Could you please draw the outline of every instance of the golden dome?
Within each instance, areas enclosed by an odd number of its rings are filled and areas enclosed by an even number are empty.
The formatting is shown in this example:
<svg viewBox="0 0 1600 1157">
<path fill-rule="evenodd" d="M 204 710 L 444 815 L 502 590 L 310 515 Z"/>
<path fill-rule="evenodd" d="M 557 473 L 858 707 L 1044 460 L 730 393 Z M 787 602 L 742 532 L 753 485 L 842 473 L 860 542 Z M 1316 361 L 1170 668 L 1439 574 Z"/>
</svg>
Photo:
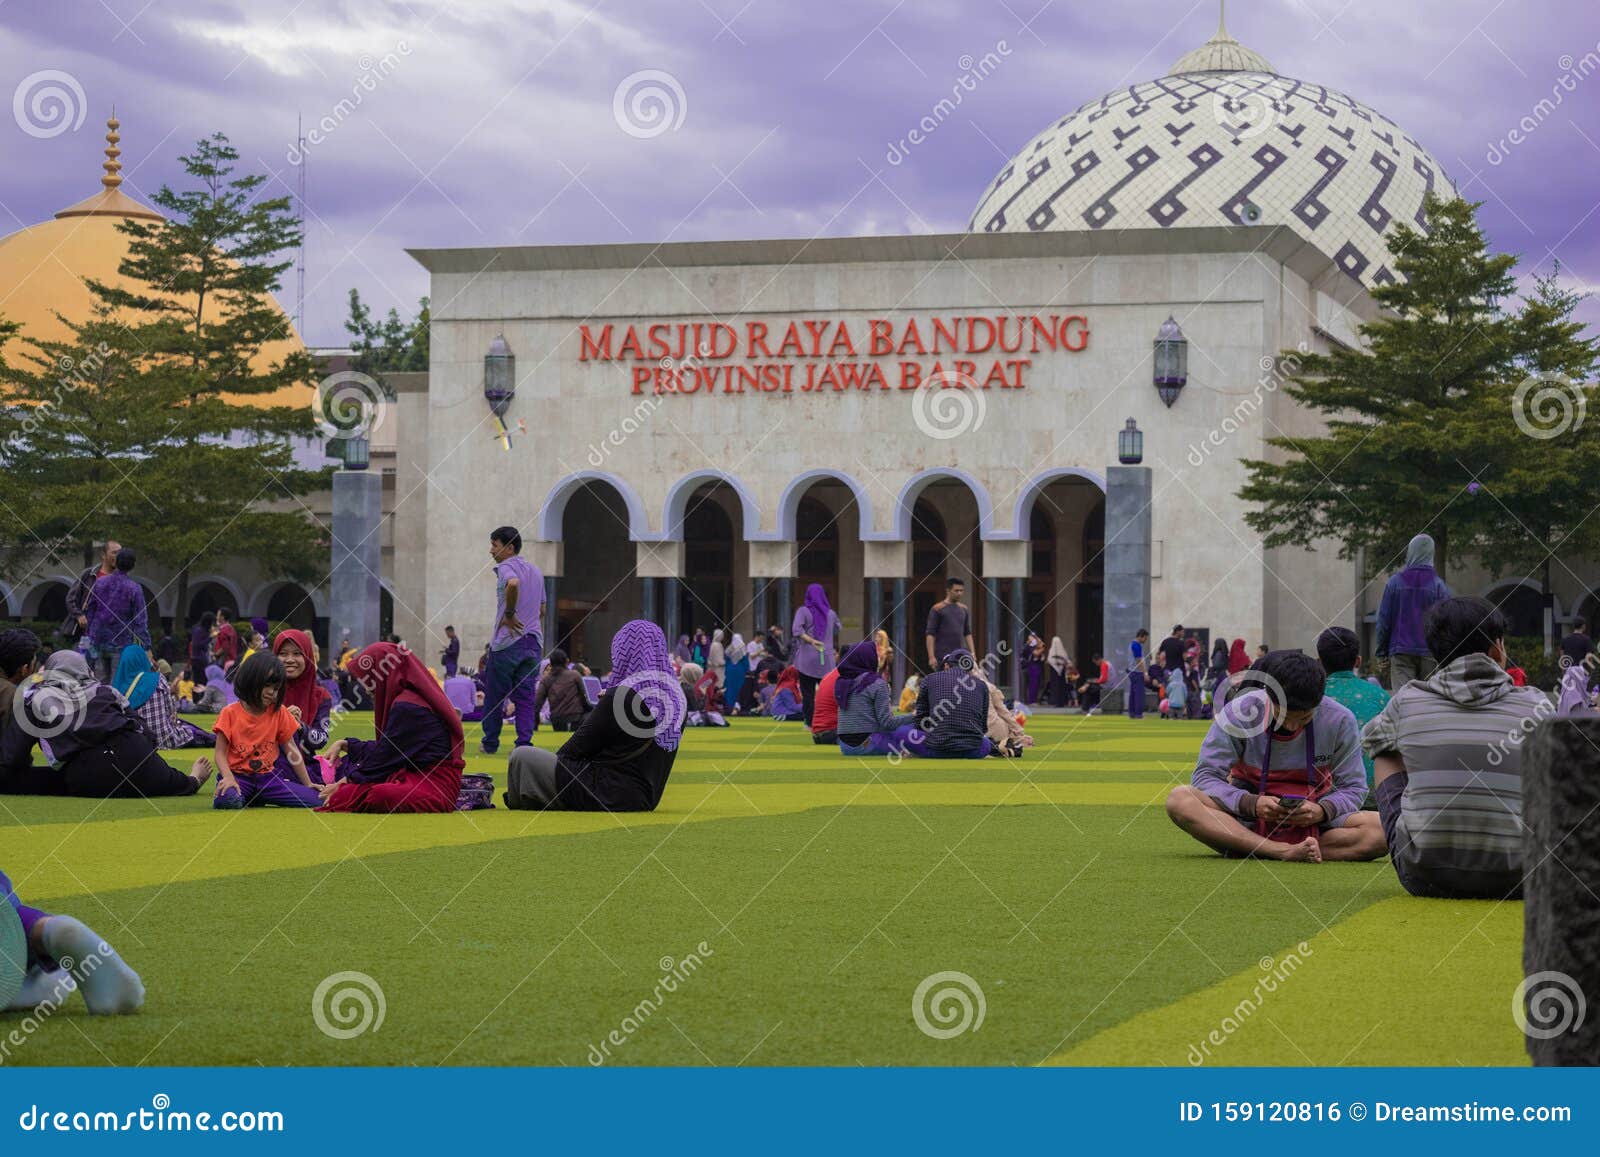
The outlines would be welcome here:
<svg viewBox="0 0 1600 1157">
<path fill-rule="evenodd" d="M 55 314 L 87 319 L 96 301 L 84 279 L 88 278 L 119 287 L 143 288 L 116 272 L 127 251 L 129 239 L 115 228 L 123 219 L 162 220 L 162 214 L 120 191 L 119 124 L 114 115 L 108 122 L 102 190 L 56 213 L 53 218 L 0 238 L 0 318 L 19 324 L 22 330 L 5 347 L 14 355 L 19 348 L 27 349 L 27 338 L 39 341 L 70 341 L 72 332 Z M 265 345 L 252 364 L 263 373 L 292 353 L 305 349 L 288 318 L 284 317 L 285 338 Z M 241 400 L 251 405 L 310 406 L 314 391 L 311 386 L 296 386 Z"/>
</svg>

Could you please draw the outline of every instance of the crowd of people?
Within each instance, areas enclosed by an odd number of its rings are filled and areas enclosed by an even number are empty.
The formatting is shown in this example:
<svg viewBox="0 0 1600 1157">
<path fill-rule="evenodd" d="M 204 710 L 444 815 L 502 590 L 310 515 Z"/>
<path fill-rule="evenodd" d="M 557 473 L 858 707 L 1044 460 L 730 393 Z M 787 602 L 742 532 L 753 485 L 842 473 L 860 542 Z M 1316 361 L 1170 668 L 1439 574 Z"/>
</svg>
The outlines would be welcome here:
<svg viewBox="0 0 1600 1157">
<path fill-rule="evenodd" d="M 1022 693 L 1009 701 L 975 651 L 962 583 L 952 578 L 924 628 L 930 670 L 894 693 L 894 649 L 883 630 L 842 645 L 840 620 L 820 585 L 810 585 L 786 632 L 777 624 L 747 642 L 738 632 L 694 630 L 671 646 L 655 622 L 631 620 L 613 637 L 603 680 L 559 649 L 543 656 L 543 581 L 512 526 L 489 534 L 497 585 L 493 633 L 475 672 L 463 666 L 453 626 L 436 670 L 398 640 L 342 646 L 327 668 L 308 632 L 209 612 L 192 629 L 185 664 L 175 669 L 171 646 L 152 648 L 131 551 L 112 542 L 73 592 L 70 647 L 48 651 L 29 630 L 0 631 L 0 793 L 111 799 L 195 795 L 215 777 L 211 806 L 220 811 L 267 806 L 373 813 L 440 813 L 492 805 L 492 778 L 465 774 L 465 723 L 481 724 L 480 752 L 495 753 L 507 721 L 515 732 L 502 801 L 511 810 L 652 811 L 659 805 L 687 726 L 724 726 L 741 714 L 796 723 L 847 758 L 1020 758 L 1033 743 L 1026 726 L 1032 704 L 1076 702 L 1092 713 L 1108 689 L 1125 689 L 1127 714 L 1138 718 L 1153 700 L 1163 717 L 1210 719 L 1190 783 L 1172 789 L 1165 806 L 1172 823 L 1220 854 L 1313 862 L 1390 857 L 1401 886 L 1415 895 L 1506 898 L 1521 891 L 1520 743 L 1507 741 L 1533 719 L 1596 712 L 1595 649 L 1583 622 L 1561 643 L 1565 672 L 1555 701 L 1522 684 L 1505 651 L 1506 620 L 1484 599 L 1454 597 L 1432 568 L 1432 541 L 1418 535 L 1401 570 L 1386 583 L 1376 638 L 1393 694 L 1362 672 L 1359 638 L 1346 627 L 1328 627 L 1315 641 L 1316 655 L 1218 639 L 1210 647 L 1178 625 L 1155 648 L 1137 631 L 1121 673 L 1101 654 L 1088 674 L 1077 672 L 1059 638 L 1024 640 Z M 143 1000 L 139 978 L 80 921 L 26 907 L 1 873 L 0 894 L 22 919 L 29 943 L 29 976 L 19 1007 L 62 985 L 81 988 L 92 1012 L 132 1012 Z M 332 738 L 339 713 L 371 708 L 374 738 Z M 64 965 L 88 936 L 111 966 L 92 978 Z M 557 750 L 532 746 L 541 723 L 569 735 Z M 188 770 L 170 765 L 163 751 L 196 749 Z M 182 715 L 216 714 L 209 730 Z"/>
</svg>

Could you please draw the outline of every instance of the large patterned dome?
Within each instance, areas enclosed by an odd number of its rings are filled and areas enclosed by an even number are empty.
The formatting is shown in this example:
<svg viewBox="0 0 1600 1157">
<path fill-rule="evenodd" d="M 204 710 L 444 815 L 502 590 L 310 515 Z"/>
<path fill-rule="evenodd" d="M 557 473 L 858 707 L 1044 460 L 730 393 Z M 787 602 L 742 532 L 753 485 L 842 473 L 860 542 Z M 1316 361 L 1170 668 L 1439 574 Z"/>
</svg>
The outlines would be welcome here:
<svg viewBox="0 0 1600 1157">
<path fill-rule="evenodd" d="M 1384 235 L 1397 220 L 1424 227 L 1423 204 L 1430 190 L 1448 198 L 1456 191 L 1440 164 L 1410 135 L 1388 118 L 1335 89 L 1278 75 L 1264 58 L 1239 44 L 1221 26 L 1211 41 L 1180 59 L 1166 77 L 1122 88 L 1083 105 L 1039 134 L 1001 170 L 977 205 L 968 228 L 976 233 L 1262 224 L 1288 226 L 1367 287 L 1396 280 Z"/>
</svg>

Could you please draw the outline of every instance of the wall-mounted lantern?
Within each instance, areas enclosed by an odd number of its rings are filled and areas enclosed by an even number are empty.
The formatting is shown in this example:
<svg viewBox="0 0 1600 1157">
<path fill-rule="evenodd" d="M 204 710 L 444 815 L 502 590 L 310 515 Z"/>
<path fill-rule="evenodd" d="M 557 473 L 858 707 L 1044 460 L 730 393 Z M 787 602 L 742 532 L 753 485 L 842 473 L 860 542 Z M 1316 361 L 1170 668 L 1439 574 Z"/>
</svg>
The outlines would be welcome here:
<svg viewBox="0 0 1600 1157">
<path fill-rule="evenodd" d="M 1154 346 L 1154 384 L 1164 404 L 1169 408 L 1174 404 L 1187 381 L 1187 343 L 1177 322 L 1170 314 L 1158 331 Z"/>
<path fill-rule="evenodd" d="M 498 334 L 492 342 L 484 359 L 484 395 L 495 417 L 503 418 L 515 394 L 515 358 L 503 336 Z"/>
</svg>

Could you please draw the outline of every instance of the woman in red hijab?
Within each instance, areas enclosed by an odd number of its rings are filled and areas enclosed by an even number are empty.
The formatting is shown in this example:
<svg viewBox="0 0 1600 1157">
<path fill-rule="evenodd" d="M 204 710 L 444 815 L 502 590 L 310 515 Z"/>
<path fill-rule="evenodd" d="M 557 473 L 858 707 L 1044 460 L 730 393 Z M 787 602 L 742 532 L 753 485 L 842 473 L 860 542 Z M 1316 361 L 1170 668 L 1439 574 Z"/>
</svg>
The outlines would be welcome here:
<svg viewBox="0 0 1600 1157">
<path fill-rule="evenodd" d="M 1244 638 L 1240 637 L 1233 641 L 1228 658 L 1228 674 L 1233 676 L 1251 667 L 1251 661 L 1248 656 Z"/>
<path fill-rule="evenodd" d="M 329 751 L 338 767 L 338 781 L 324 788 L 324 811 L 381 813 L 454 812 L 464 767 L 463 734 L 460 718 L 431 674 L 416 656 L 402 646 L 380 642 L 364 648 L 347 669 L 373 697 L 376 734 L 375 740 L 339 739 Z"/>
<path fill-rule="evenodd" d="M 273 638 L 272 651 L 284 665 L 286 678 L 280 703 L 294 715 L 300 726 L 293 739 L 299 746 L 314 783 L 322 783 L 315 757 L 328 742 L 332 701 L 330 694 L 318 681 L 315 660 L 315 647 L 308 633 L 295 629 L 283 629 Z M 280 752 L 275 769 L 292 778 L 294 774 L 285 755 Z"/>
</svg>

